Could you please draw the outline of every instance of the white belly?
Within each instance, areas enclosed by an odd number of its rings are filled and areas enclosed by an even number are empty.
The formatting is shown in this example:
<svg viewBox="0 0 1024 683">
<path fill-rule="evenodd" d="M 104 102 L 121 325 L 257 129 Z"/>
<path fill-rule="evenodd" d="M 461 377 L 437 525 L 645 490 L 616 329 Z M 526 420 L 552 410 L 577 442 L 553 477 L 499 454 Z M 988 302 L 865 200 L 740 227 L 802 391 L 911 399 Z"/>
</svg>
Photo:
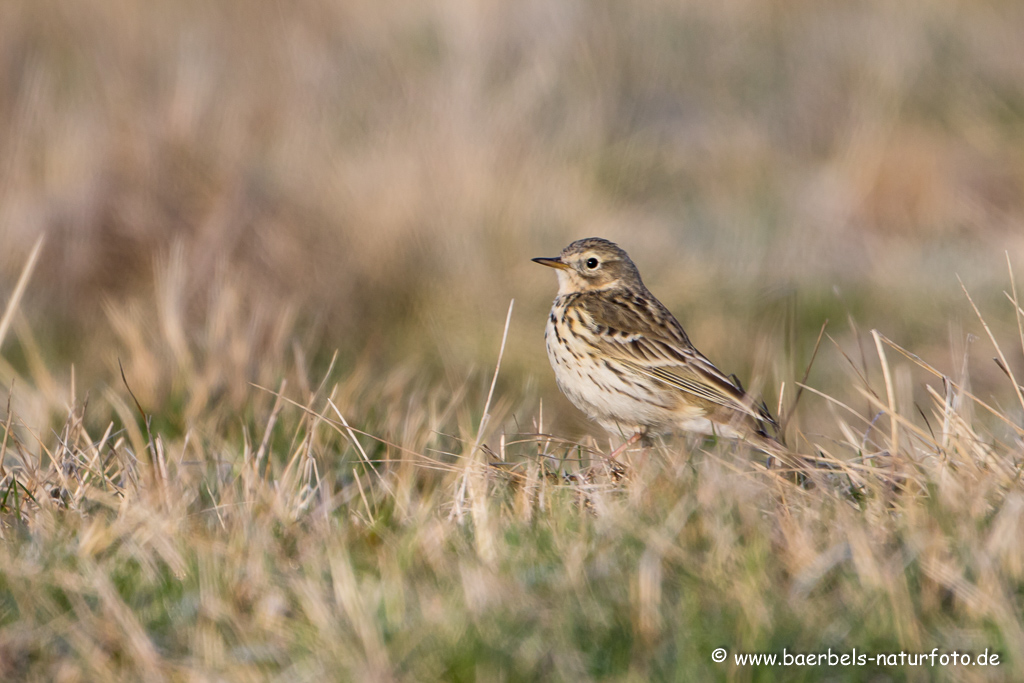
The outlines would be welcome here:
<svg viewBox="0 0 1024 683">
<path fill-rule="evenodd" d="M 555 325 L 549 317 L 545 333 L 546 348 L 559 388 L 578 409 L 613 433 L 631 434 L 639 429 L 661 434 L 682 427 L 681 422 L 700 420 L 703 411 L 695 407 L 689 410 L 681 405 L 670 388 L 639 377 L 631 370 L 611 360 L 598 359 L 589 354 L 577 350 L 576 355 L 556 338 Z"/>
</svg>

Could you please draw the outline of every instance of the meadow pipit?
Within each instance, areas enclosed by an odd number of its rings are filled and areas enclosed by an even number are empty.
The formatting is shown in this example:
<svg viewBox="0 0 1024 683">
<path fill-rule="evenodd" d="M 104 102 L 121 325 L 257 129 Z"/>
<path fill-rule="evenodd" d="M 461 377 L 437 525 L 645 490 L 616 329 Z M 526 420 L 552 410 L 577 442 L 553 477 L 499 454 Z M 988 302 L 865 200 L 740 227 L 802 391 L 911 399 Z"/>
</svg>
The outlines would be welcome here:
<svg viewBox="0 0 1024 683">
<path fill-rule="evenodd" d="M 559 387 L 574 405 L 612 433 L 632 436 L 613 456 L 644 436 L 681 430 L 731 438 L 745 438 L 769 453 L 778 445 L 765 429 L 778 427 L 765 405 L 747 394 L 735 376 L 726 376 L 695 348 L 674 316 L 648 291 L 629 255 L 615 244 L 599 237 L 573 241 L 558 257 L 532 259 L 537 263 L 557 269 L 559 289 L 548 319 L 545 334 L 547 352 Z"/>
</svg>

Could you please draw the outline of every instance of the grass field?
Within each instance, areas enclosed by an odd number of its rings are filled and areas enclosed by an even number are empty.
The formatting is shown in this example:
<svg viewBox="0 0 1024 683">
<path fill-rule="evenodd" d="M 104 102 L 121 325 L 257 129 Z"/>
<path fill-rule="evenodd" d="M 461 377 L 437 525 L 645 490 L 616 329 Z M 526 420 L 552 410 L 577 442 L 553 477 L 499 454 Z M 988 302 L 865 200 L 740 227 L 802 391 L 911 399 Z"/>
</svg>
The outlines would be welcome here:
<svg viewBox="0 0 1024 683">
<path fill-rule="evenodd" d="M 1014 681 L 1024 678 L 1024 305 L 1024 5 L 1008 1 L 869 4 L 846 2 L 418 2 L 225 0 L 221 3 L 19 0 L 0 5 L 0 517 L 0 681 L 189 680 L 514 681 L 897 680 Z M 529 262 L 592 234 L 618 241 L 706 356 L 760 391 L 776 414 L 788 414 L 787 443 L 811 461 L 798 485 L 740 444 L 676 436 L 628 453 L 620 470 L 604 460 L 612 442 L 558 394 L 543 348 L 543 322 L 556 288 L 552 273 Z M 736 654 L 852 654 L 997 654 L 997 664 L 907 663 L 740 665 Z"/>
</svg>

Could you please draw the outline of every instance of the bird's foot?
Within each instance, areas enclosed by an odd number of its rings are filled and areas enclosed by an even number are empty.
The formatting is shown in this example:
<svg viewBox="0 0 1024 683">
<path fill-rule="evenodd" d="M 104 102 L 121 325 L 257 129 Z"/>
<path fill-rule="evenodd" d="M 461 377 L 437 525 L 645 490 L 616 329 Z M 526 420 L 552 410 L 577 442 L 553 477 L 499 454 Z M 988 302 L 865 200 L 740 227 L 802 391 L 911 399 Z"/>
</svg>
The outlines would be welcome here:
<svg viewBox="0 0 1024 683">
<path fill-rule="evenodd" d="M 607 458 L 611 461 L 616 461 L 618 456 L 622 454 L 625 450 L 639 441 L 643 438 L 643 432 L 638 431 L 626 441 L 612 452 Z"/>
</svg>

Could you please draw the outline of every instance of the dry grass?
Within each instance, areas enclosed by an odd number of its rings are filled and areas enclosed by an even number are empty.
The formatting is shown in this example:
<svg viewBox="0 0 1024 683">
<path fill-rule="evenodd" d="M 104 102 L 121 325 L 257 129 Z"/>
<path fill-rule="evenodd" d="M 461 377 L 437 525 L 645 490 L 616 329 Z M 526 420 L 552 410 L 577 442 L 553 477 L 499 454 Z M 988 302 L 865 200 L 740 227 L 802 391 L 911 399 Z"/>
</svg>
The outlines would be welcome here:
<svg viewBox="0 0 1024 683">
<path fill-rule="evenodd" d="M 713 664 L 709 653 L 721 645 L 733 652 L 903 651 L 997 651 L 1003 656 L 999 668 L 827 670 L 837 680 L 862 680 L 867 671 L 884 679 L 1013 680 L 1023 671 L 1024 621 L 1019 599 L 1024 579 L 1021 429 L 1011 387 L 1001 408 L 972 396 L 967 375 L 947 376 L 874 331 L 873 384 L 850 363 L 847 399 L 832 398 L 808 385 L 802 410 L 831 414 L 829 435 L 790 432 L 799 451 L 818 460 L 801 485 L 756 464 L 738 444 L 677 441 L 629 454 L 624 472 L 610 470 L 591 439 L 578 443 L 552 436 L 533 407 L 472 377 L 454 390 L 408 371 L 339 374 L 333 364 L 321 378 L 310 377 L 300 351 L 230 331 L 251 328 L 251 313 L 220 302 L 206 328 L 224 331 L 226 339 L 200 345 L 169 321 L 150 338 L 124 325 L 124 366 L 156 367 L 153 358 L 178 359 L 168 384 L 180 393 L 173 407 L 144 416 L 124 386 L 81 397 L 3 367 L 9 394 L 0 462 L 0 673 L 7 680 L 310 680 L 627 680 L 771 677 L 772 670 Z M 921 412 L 906 394 L 912 381 L 923 381 L 931 399 Z M 254 369 L 232 359 L 255 357 L 260 346 L 263 387 L 250 382 Z M 813 681 L 826 669 L 786 670 L 785 677 Z M 844 363 L 842 349 L 825 349 L 819 362 Z M 233 299 L 239 293 L 226 286 L 212 300 Z"/>
<path fill-rule="evenodd" d="M 701 2 L 579 3 L 250 1 L 206 2 L 0 2 L 0 277 L 6 301 L 0 334 L 0 680 L 766 680 L 777 674 L 799 680 L 1016 680 L 1024 677 L 1024 497 L 1021 492 L 1024 350 L 1014 274 L 1024 250 L 1024 9 L 1012 1 L 898 4 Z M 630 455 L 625 478 L 595 453 L 608 448 L 557 393 L 543 354 L 542 325 L 555 283 L 527 261 L 589 234 L 620 241 L 705 353 L 785 407 L 792 404 L 823 320 L 831 320 L 788 434 L 791 445 L 817 463 L 801 486 L 758 466 L 741 445 L 676 439 Z M 710 661 L 716 646 L 734 651 L 998 651 L 999 668 L 746 669 Z M 502 317 L 511 298 L 517 303 L 502 342 Z"/>
</svg>

